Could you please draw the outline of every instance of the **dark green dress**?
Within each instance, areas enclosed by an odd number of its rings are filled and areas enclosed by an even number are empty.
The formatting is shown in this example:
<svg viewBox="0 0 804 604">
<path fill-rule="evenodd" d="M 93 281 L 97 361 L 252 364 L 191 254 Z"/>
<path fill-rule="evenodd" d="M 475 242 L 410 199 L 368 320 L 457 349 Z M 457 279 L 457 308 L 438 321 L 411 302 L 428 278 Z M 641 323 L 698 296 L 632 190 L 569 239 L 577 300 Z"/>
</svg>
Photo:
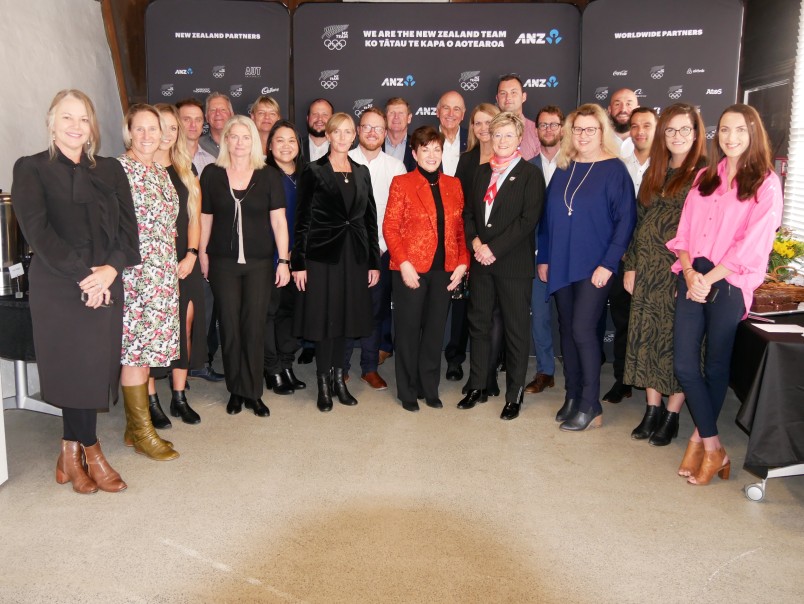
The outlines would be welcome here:
<svg viewBox="0 0 804 604">
<path fill-rule="evenodd" d="M 631 306 L 624 377 L 624 382 L 641 388 L 651 388 L 667 395 L 683 391 L 673 372 L 673 327 L 676 287 L 676 275 L 671 272 L 670 267 L 676 260 L 676 256 L 666 248 L 666 242 L 675 237 L 682 209 L 694 177 L 673 197 L 654 196 L 648 209 L 638 203 L 638 219 L 633 238 L 625 257 L 625 271 L 636 270 L 636 276 Z M 668 169 L 665 184 L 669 181 L 675 170 Z"/>
</svg>

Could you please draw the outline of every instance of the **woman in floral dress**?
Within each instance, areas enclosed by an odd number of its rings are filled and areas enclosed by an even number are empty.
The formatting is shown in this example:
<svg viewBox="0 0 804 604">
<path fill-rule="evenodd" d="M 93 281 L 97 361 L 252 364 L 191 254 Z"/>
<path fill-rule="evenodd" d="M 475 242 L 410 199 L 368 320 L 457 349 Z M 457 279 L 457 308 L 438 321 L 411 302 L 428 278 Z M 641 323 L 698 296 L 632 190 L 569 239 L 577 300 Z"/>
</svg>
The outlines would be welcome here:
<svg viewBox="0 0 804 604">
<path fill-rule="evenodd" d="M 176 230 L 175 224 L 179 209 L 179 199 L 166 170 L 152 161 L 161 141 L 162 129 L 159 112 L 151 105 L 135 104 L 127 112 L 123 133 L 127 152 L 119 158 L 130 184 L 138 226 L 142 264 L 123 270 L 124 299 L 124 319 L 121 361 L 122 366 L 121 379 L 127 422 L 124 440 L 138 452 L 152 459 L 161 461 L 175 459 L 179 454 L 156 434 L 150 419 L 147 383 L 151 366 L 164 367 L 180 356 L 179 302 L 176 252 L 175 248 Z"/>
</svg>

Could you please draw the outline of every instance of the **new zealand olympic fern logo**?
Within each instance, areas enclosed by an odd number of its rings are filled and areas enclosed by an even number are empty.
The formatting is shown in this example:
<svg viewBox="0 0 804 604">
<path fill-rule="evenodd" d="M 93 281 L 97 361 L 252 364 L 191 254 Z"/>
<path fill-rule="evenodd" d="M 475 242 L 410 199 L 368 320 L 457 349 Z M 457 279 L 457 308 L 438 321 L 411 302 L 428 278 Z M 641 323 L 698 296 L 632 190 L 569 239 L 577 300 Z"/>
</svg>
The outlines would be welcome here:
<svg viewBox="0 0 804 604">
<path fill-rule="evenodd" d="M 480 71 L 467 71 L 460 74 L 459 81 L 460 87 L 465 91 L 474 91 L 479 86 L 480 76 L 479 78 Z"/>
<path fill-rule="evenodd" d="M 373 106 L 373 99 L 357 99 L 354 103 L 353 107 L 354 115 L 359 118 L 365 110 Z"/>
<path fill-rule="evenodd" d="M 321 72 L 319 80 L 322 87 L 327 90 L 331 90 L 337 87 L 339 82 L 339 70 L 326 70 Z"/>
<path fill-rule="evenodd" d="M 349 24 L 345 25 L 332 25 L 325 27 L 321 37 L 325 46 L 329 50 L 341 50 L 346 46 L 348 39 L 348 30 Z"/>
</svg>

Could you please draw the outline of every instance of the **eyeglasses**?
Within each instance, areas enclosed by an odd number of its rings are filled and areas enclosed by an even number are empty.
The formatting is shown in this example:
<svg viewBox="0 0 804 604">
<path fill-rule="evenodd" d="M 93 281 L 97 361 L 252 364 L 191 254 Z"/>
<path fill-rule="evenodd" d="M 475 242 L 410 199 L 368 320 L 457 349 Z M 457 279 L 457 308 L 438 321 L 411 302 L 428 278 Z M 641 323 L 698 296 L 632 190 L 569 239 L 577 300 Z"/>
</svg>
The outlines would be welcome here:
<svg viewBox="0 0 804 604">
<path fill-rule="evenodd" d="M 497 133 L 491 136 L 496 141 L 502 141 L 500 140 L 510 141 L 514 140 L 517 136 L 513 133 L 509 133 L 503 134 Z"/>
<path fill-rule="evenodd" d="M 678 134 L 685 138 L 689 137 L 693 130 L 693 128 L 685 126 L 681 128 L 675 128 L 669 127 L 665 128 L 664 132 L 666 137 L 671 138 Z"/>
<path fill-rule="evenodd" d="M 361 131 L 366 134 L 373 132 L 380 134 L 385 131 L 385 127 L 380 125 L 376 126 L 371 126 L 367 124 L 359 126 Z"/>
<path fill-rule="evenodd" d="M 580 127 L 574 127 L 570 129 L 574 135 L 579 135 L 584 132 L 587 136 L 593 136 L 602 128 L 596 127 L 588 127 L 584 128 Z"/>
<path fill-rule="evenodd" d="M 557 122 L 555 123 L 543 123 L 543 122 L 538 124 L 538 129 L 543 131 L 548 130 L 554 131 L 560 129 L 561 125 L 561 124 Z"/>
</svg>

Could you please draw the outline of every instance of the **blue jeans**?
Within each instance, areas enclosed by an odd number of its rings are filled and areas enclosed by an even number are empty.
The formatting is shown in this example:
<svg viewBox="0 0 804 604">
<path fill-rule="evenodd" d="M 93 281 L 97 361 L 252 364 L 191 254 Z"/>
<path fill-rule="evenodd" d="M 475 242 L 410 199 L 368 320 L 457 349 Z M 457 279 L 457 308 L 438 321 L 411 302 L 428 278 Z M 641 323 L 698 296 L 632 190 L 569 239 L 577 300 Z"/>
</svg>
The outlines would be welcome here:
<svg viewBox="0 0 804 604">
<path fill-rule="evenodd" d="M 711 286 L 719 291 L 715 302 L 698 303 L 686 298 L 688 289 L 683 275 L 679 274 L 674 324 L 674 371 L 683 389 L 692 417 L 701 437 L 706 438 L 718 435 L 717 420 L 725 399 L 729 382 L 732 351 L 737 328 L 745 311 L 745 306 L 741 289 L 731 285 L 723 278 Z M 714 265 L 705 258 L 699 258 L 692 264 L 696 271 L 706 274 Z M 702 371 L 701 363 L 704 335 L 706 340 Z"/>
<path fill-rule="evenodd" d="M 552 336 L 552 299 L 546 299 L 547 284 L 536 277 L 533 282 L 531 304 L 531 332 L 536 358 L 536 372 L 552 376 L 555 372 L 555 363 Z"/>
</svg>

